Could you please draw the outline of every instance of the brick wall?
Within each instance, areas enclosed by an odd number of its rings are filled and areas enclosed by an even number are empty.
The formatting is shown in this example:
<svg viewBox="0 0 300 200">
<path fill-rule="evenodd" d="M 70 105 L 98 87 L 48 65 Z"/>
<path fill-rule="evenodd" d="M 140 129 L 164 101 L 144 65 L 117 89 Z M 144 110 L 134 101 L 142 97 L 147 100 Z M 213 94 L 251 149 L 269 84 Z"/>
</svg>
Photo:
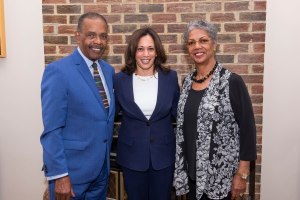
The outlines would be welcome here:
<svg viewBox="0 0 300 200">
<path fill-rule="evenodd" d="M 78 18 L 82 13 L 90 11 L 95 11 L 104 15 L 107 19 L 109 23 L 109 34 L 110 36 L 109 47 L 106 52 L 105 59 L 115 67 L 116 71 L 120 70 L 124 63 L 124 49 L 126 45 L 126 41 L 133 31 L 141 27 L 151 25 L 160 35 L 168 56 L 168 65 L 177 71 L 179 75 L 180 82 L 185 75 L 190 72 L 193 67 L 192 62 L 186 54 L 182 44 L 182 33 L 188 21 L 198 19 L 205 19 L 215 24 L 219 27 L 218 46 L 218 59 L 224 66 L 241 75 L 246 83 L 251 97 L 254 109 L 257 128 L 258 156 L 257 160 L 253 167 L 255 174 L 253 181 L 256 185 L 251 189 L 255 195 L 255 199 L 260 199 L 260 179 L 261 159 L 262 137 L 262 121 L 263 85 L 266 9 L 266 0 L 197 0 L 193 1 L 185 0 L 81 0 L 43 0 L 44 50 L 46 64 L 65 56 L 72 52 L 76 45 L 74 34 Z"/>
</svg>

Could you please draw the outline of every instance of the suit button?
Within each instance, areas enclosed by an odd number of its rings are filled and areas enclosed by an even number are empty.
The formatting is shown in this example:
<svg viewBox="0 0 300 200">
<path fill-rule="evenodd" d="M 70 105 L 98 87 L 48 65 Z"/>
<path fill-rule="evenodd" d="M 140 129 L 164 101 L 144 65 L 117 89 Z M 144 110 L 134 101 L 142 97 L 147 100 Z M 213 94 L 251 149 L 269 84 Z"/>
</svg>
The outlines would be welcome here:
<svg viewBox="0 0 300 200">
<path fill-rule="evenodd" d="M 107 139 L 106 139 L 102 142 L 106 143 L 107 141 Z"/>
<path fill-rule="evenodd" d="M 150 126 L 150 122 L 146 122 L 146 125 L 149 126 Z"/>
<path fill-rule="evenodd" d="M 153 143 L 154 141 L 154 139 L 152 138 L 150 138 L 150 143 Z"/>
</svg>

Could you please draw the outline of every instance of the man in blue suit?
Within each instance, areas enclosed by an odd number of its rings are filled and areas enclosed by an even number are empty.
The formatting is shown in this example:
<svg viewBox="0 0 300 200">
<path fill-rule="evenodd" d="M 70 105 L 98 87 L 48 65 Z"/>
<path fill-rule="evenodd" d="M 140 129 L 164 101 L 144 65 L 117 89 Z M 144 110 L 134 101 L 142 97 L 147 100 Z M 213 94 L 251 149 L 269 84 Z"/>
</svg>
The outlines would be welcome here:
<svg viewBox="0 0 300 200">
<path fill-rule="evenodd" d="M 108 28 L 107 22 L 103 16 L 96 13 L 86 13 L 79 18 L 77 30 L 75 35 L 78 45 L 77 49 L 70 55 L 58 61 L 49 64 L 45 69 L 41 86 L 42 94 L 41 93 L 44 129 L 40 139 L 43 147 L 43 157 L 44 163 L 43 170 L 49 183 L 49 191 L 51 200 L 57 199 L 61 200 L 76 199 L 102 200 L 106 198 L 109 170 L 109 155 L 112 138 L 114 115 L 115 111 L 113 89 L 113 81 L 114 69 L 107 63 L 100 59 L 106 48 L 108 36 L 107 34 Z M 103 81 L 103 87 L 100 95 L 99 87 L 94 80 L 96 76 Z"/>
</svg>

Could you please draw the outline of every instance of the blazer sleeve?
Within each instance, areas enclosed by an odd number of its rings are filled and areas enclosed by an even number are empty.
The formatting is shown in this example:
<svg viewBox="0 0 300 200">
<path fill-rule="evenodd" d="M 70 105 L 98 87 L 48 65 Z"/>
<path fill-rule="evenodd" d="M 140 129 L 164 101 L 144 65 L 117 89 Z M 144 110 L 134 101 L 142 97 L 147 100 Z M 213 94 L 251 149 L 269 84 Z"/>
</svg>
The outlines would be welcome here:
<svg viewBox="0 0 300 200">
<path fill-rule="evenodd" d="M 177 72 L 175 70 L 174 72 L 174 77 L 173 79 L 175 87 L 174 95 L 173 99 L 172 108 L 172 117 L 174 118 L 174 122 L 176 121 L 177 113 L 178 103 L 179 99 L 180 91 L 178 80 Z"/>
<path fill-rule="evenodd" d="M 230 99 L 235 118 L 239 126 L 240 130 L 240 159 L 248 161 L 255 160 L 256 158 L 256 133 L 255 120 L 251 100 L 246 86 L 242 78 L 238 75 L 233 73 L 230 77 L 229 82 L 229 91 Z"/>
<path fill-rule="evenodd" d="M 42 116 L 43 118 L 44 130 L 40 138 L 41 143 L 43 148 L 43 158 L 44 164 L 43 169 L 46 177 L 53 176 L 63 174 L 68 172 L 68 170 L 64 150 L 63 142 L 61 133 L 62 129 L 65 125 L 68 106 L 67 101 L 67 97 L 66 80 L 61 71 L 57 65 L 52 64 L 47 66 L 44 72 L 41 85 Z"/>
</svg>

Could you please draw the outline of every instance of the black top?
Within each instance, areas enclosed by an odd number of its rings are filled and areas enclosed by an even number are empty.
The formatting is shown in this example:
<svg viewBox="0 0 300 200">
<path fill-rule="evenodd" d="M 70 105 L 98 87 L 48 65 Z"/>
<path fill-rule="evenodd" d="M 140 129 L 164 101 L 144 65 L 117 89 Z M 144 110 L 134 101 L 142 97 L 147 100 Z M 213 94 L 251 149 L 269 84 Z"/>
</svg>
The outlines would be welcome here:
<svg viewBox="0 0 300 200">
<path fill-rule="evenodd" d="M 251 101 L 245 83 L 239 75 L 232 73 L 229 79 L 229 91 L 230 101 L 234 114 L 236 120 L 239 126 L 240 130 L 240 160 L 255 160 L 255 157 L 252 156 L 256 154 L 256 149 L 251 148 L 255 142 L 255 127 L 255 123 Z M 200 103 L 206 89 L 198 91 L 191 89 L 189 92 L 186 102 L 184 110 L 184 121 L 183 126 L 184 138 L 185 144 L 184 149 L 186 160 L 188 167 L 188 174 L 192 180 L 196 180 L 196 150 L 197 128 L 197 116 Z"/>
</svg>

